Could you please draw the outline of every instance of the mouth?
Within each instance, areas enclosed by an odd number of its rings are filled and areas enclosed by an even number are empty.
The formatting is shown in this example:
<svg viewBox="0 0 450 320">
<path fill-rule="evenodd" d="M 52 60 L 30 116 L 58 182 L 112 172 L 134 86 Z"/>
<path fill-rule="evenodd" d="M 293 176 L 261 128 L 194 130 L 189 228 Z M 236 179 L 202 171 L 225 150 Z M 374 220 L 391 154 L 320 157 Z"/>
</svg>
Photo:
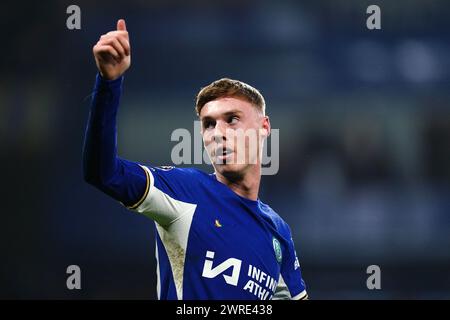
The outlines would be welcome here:
<svg viewBox="0 0 450 320">
<path fill-rule="evenodd" d="M 215 151 L 216 163 L 221 164 L 225 163 L 230 161 L 233 153 L 233 151 L 231 148 L 223 147 L 219 147 L 215 149 Z"/>
</svg>

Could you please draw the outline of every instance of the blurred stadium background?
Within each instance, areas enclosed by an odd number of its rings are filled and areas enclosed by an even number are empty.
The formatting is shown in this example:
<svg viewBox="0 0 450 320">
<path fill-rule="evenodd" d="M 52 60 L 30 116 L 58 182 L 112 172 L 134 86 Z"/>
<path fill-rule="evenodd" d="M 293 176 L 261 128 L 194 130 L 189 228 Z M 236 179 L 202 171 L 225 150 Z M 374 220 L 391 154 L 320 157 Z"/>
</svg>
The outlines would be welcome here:
<svg viewBox="0 0 450 320">
<path fill-rule="evenodd" d="M 125 18 L 131 36 L 132 66 L 127 74 L 119 118 L 119 148 L 121 156 L 153 165 L 170 165 L 171 133 L 175 128 L 193 129 L 195 95 L 199 88 L 220 77 L 238 78 L 259 88 L 265 96 L 273 128 L 280 128 L 280 169 L 277 175 L 264 177 L 261 195 L 291 226 L 311 299 L 409 299 L 450 298 L 450 2 L 441 0 L 423 1 L 192 1 L 84 1 L 12 2 L 0 14 L 4 32 L 0 84 L 0 132 L 2 175 L 0 298 L 19 298 L 154 299 L 156 295 L 156 262 L 154 256 L 154 231 L 151 221 L 130 212 L 82 181 L 81 150 L 90 97 L 96 72 L 91 49 L 101 34 L 114 28 L 117 18 Z M 380 5 L 382 12 L 382 31 L 369 31 L 366 27 L 366 7 L 371 4 Z M 82 268 L 82 291 L 66 290 L 66 266 L 76 264 Z M 366 287 L 366 267 L 372 264 L 380 265 L 382 273 L 382 290 L 369 291 Z M 82 30 L 71 31 L 66 28 L 66 8 L 71 4 L 80 5 L 82 15 Z"/>
</svg>

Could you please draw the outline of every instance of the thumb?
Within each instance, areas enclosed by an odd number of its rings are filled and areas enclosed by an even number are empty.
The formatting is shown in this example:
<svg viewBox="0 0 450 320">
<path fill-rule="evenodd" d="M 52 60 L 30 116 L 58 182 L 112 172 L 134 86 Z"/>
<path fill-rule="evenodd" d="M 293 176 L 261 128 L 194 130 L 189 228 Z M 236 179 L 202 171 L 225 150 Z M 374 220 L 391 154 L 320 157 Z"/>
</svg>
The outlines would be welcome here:
<svg viewBox="0 0 450 320">
<path fill-rule="evenodd" d="M 119 19 L 117 22 L 117 31 L 126 31 L 126 24 L 124 19 Z"/>
</svg>

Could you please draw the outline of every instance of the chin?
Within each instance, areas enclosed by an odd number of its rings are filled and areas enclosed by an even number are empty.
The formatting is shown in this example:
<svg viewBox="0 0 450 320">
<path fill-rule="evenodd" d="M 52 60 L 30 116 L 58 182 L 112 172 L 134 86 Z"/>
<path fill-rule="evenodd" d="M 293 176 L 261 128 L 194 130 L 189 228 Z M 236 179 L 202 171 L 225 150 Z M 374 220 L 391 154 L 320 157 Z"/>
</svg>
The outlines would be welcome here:
<svg viewBox="0 0 450 320">
<path fill-rule="evenodd" d="M 247 167 L 247 165 L 237 164 L 216 164 L 215 167 L 216 172 L 220 174 L 230 180 L 238 180 L 243 177 L 246 171 Z"/>
</svg>

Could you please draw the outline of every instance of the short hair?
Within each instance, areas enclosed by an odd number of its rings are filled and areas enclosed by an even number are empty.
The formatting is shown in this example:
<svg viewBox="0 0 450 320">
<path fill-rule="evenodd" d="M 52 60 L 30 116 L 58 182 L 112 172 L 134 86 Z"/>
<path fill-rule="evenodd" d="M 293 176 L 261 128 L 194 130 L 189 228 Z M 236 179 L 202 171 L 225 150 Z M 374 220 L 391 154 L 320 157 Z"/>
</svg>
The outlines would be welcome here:
<svg viewBox="0 0 450 320">
<path fill-rule="evenodd" d="M 197 95 L 196 100 L 196 112 L 198 117 L 204 105 L 211 101 L 225 97 L 232 97 L 241 98 L 250 103 L 265 115 L 265 100 L 261 93 L 255 88 L 241 81 L 227 78 L 223 78 L 213 82 L 207 86 L 202 88 Z"/>
</svg>

